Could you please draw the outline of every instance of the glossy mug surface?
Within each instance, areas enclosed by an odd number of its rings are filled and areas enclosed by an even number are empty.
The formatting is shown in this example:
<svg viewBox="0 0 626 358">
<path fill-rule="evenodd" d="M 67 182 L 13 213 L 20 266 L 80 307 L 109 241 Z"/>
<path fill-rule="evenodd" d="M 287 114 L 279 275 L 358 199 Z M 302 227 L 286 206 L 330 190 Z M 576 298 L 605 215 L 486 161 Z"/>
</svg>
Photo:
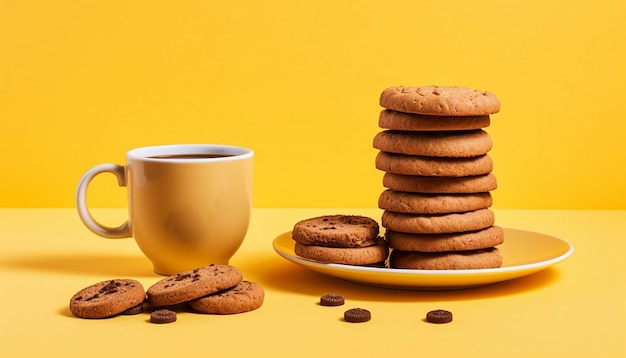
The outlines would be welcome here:
<svg viewBox="0 0 626 358">
<path fill-rule="evenodd" d="M 248 229 L 252 208 L 254 151 L 243 147 L 203 144 L 186 144 L 145 147 L 131 150 L 126 154 L 126 165 L 103 164 L 93 167 L 83 175 L 77 187 L 76 202 L 79 216 L 88 229 L 99 235 L 108 238 L 133 237 L 141 250 L 152 261 L 156 274 L 168 275 L 211 264 L 227 264 L 243 242 Z M 127 188 L 128 206 L 128 220 L 117 228 L 107 227 L 97 222 L 89 212 L 86 202 L 86 193 L 90 182 L 97 175 L 106 172 L 112 173 L 117 176 L 119 184 Z"/>
</svg>

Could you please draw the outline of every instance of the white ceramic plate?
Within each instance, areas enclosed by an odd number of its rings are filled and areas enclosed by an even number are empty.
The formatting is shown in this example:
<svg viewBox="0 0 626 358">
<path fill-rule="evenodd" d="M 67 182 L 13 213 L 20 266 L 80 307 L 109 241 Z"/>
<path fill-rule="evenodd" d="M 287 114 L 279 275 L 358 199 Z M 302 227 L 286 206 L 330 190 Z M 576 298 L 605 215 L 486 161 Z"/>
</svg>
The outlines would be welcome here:
<svg viewBox="0 0 626 358">
<path fill-rule="evenodd" d="M 440 290 L 476 287 L 517 278 L 538 272 L 567 258 L 573 253 L 573 246 L 567 241 L 545 234 L 510 228 L 505 228 L 505 238 L 504 243 L 498 246 L 503 257 L 503 263 L 500 268 L 490 269 L 455 270 L 417 270 L 378 268 L 323 263 L 298 257 L 294 252 L 294 242 L 291 238 L 291 232 L 284 233 L 274 239 L 273 248 L 282 257 L 294 263 L 324 274 L 354 282 L 378 287 L 423 290 Z"/>
</svg>

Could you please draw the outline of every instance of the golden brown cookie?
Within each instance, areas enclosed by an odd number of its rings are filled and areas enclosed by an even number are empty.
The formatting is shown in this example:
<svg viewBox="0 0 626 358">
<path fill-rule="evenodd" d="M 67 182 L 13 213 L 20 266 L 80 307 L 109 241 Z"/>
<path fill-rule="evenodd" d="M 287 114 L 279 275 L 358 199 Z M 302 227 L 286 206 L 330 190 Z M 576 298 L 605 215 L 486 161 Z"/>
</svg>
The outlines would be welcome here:
<svg viewBox="0 0 626 358">
<path fill-rule="evenodd" d="M 303 220 L 295 224 L 292 233 L 293 240 L 305 245 L 311 245 L 335 247 L 357 247 L 370 246 L 378 242 L 379 226 L 377 222 L 373 219 L 368 217 L 353 215 L 327 215 Z"/>
<path fill-rule="evenodd" d="M 384 190 L 379 197 L 378 205 L 380 209 L 394 212 L 418 214 L 440 214 L 472 211 L 487 208 L 492 205 L 492 198 L 490 192 L 477 193 L 455 194 L 430 194 L 412 193 L 389 190 Z"/>
<path fill-rule="evenodd" d="M 383 177 L 383 186 L 390 189 L 397 191 L 421 193 L 470 193 L 487 192 L 497 189 L 497 180 L 493 173 L 480 175 L 456 177 L 438 177 L 385 173 Z"/>
<path fill-rule="evenodd" d="M 385 109 L 380 112 L 379 119 L 379 126 L 386 129 L 406 131 L 446 131 L 471 130 L 485 128 L 490 125 L 490 115 L 474 116 L 443 116 L 414 114 L 395 111 Z"/>
<path fill-rule="evenodd" d="M 493 163 L 488 154 L 474 157 L 464 158 L 456 158 L 434 157 L 407 155 L 390 153 L 382 151 L 377 154 L 375 164 L 377 169 L 390 173 L 410 175 L 429 176 L 457 177 L 479 175 L 490 173 L 493 169 Z"/>
<path fill-rule="evenodd" d="M 100 282 L 85 288 L 79 291 L 70 299 L 69 308 L 72 314 L 81 318 L 89 318 L 93 319 L 110 317 L 121 313 L 131 308 L 138 306 L 145 300 L 146 296 L 144 289 L 140 282 L 132 279 L 113 279 Z"/>
<path fill-rule="evenodd" d="M 500 107 L 500 103 L 497 97 L 493 93 L 487 92 L 483 92 L 473 89 L 460 87 L 438 86 L 415 86 L 409 87 L 398 86 L 385 89 L 381 94 L 379 103 L 384 108 L 401 112 L 429 115 L 452 116 L 471 116 L 488 115 L 499 112 Z"/>
<path fill-rule="evenodd" d="M 406 131 L 386 130 L 379 133 L 374 137 L 373 143 L 373 147 L 382 151 L 392 153 L 433 157 L 473 157 L 485 154 L 491 150 L 492 146 L 492 141 L 488 133 L 480 129 L 468 131 L 432 131 L 428 132 L 418 131 Z"/>
<path fill-rule="evenodd" d="M 391 268 L 406 269 L 429 270 L 451 270 L 474 269 L 485 269 L 502 267 L 502 256 L 497 248 L 489 248 L 487 249 L 464 251 L 430 253 L 393 250 L 389 260 Z"/>
<path fill-rule="evenodd" d="M 169 306 L 185 302 L 223 290 L 233 287 L 243 280 L 243 274 L 236 267 L 228 265 L 210 265 L 169 276 L 162 279 L 147 289 L 147 294 L 148 302 L 154 306 Z"/>
<path fill-rule="evenodd" d="M 333 247 L 326 247 L 311 245 L 305 245 L 295 241 L 294 251 L 298 256 L 309 259 L 327 263 L 333 263 L 351 265 L 369 265 L 378 263 L 386 260 L 389 254 L 389 250 L 386 242 L 381 238 L 378 244 L 365 247 L 339 248 Z"/>
<path fill-rule="evenodd" d="M 480 230 L 493 225 L 495 220 L 495 215 L 490 209 L 480 209 L 464 213 L 438 214 L 409 214 L 384 211 L 382 215 L 382 226 L 390 230 L 407 233 L 428 234 L 450 233 Z"/>
<path fill-rule="evenodd" d="M 193 300 L 188 303 L 193 310 L 200 313 L 225 315 L 230 314 L 235 314 L 247 312 L 260 308 L 263 303 L 265 295 L 264 290 L 260 284 L 244 280 L 237 285 L 229 289 Z"/>
<path fill-rule="evenodd" d="M 419 234 L 403 233 L 390 230 L 386 230 L 385 236 L 390 247 L 394 249 L 405 251 L 435 252 L 454 251 L 462 251 L 482 249 L 496 246 L 503 243 L 504 239 L 504 230 L 497 226 L 492 226 L 485 229 L 475 231 L 455 233 L 437 234 Z"/>
</svg>

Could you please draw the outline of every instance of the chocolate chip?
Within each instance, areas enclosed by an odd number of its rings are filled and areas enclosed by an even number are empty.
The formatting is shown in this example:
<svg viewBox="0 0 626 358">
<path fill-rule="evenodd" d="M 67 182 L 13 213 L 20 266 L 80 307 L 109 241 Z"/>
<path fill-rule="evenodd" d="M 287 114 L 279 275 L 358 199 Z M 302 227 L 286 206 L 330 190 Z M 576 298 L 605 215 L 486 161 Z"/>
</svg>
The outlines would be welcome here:
<svg viewBox="0 0 626 358">
<path fill-rule="evenodd" d="M 150 316 L 150 322 L 152 323 L 159 324 L 163 324 L 175 322 L 177 318 L 176 312 L 166 309 L 158 309 L 160 310 L 153 311 Z"/>
<path fill-rule="evenodd" d="M 453 316 L 451 312 L 446 310 L 439 309 L 428 312 L 426 316 L 426 321 L 432 323 L 440 324 L 444 323 L 448 323 L 452 321 L 453 320 Z"/>
<path fill-rule="evenodd" d="M 192 277 L 191 274 L 187 273 L 188 274 L 177 274 L 175 277 L 175 281 L 182 281 L 184 280 Z"/>
<path fill-rule="evenodd" d="M 371 320 L 371 314 L 368 310 L 360 308 L 354 308 L 348 310 L 344 312 L 344 319 L 346 322 L 355 323 L 359 323 L 366 322 L 370 320 Z"/>
<path fill-rule="evenodd" d="M 101 293 L 108 294 L 117 292 L 117 287 L 122 285 L 118 282 L 115 282 L 115 280 L 112 280 L 104 286 L 97 292 Z"/>
<path fill-rule="evenodd" d="M 329 294 L 325 294 L 320 297 L 320 305 L 325 306 L 340 306 L 344 304 L 345 302 L 344 297 L 341 295 L 333 293 L 327 293 Z"/>
</svg>

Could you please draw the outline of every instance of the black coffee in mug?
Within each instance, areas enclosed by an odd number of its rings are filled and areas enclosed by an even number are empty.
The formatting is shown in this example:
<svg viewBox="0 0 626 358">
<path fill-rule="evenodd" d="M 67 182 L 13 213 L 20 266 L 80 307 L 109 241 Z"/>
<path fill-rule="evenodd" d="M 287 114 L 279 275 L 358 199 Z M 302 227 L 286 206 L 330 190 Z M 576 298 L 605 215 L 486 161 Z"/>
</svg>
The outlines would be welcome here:
<svg viewBox="0 0 626 358">
<path fill-rule="evenodd" d="M 235 155 L 233 154 L 209 153 L 193 153 L 189 154 L 173 154 L 157 155 L 148 157 L 148 158 L 159 159 L 205 159 L 214 158 L 231 157 Z"/>
</svg>

